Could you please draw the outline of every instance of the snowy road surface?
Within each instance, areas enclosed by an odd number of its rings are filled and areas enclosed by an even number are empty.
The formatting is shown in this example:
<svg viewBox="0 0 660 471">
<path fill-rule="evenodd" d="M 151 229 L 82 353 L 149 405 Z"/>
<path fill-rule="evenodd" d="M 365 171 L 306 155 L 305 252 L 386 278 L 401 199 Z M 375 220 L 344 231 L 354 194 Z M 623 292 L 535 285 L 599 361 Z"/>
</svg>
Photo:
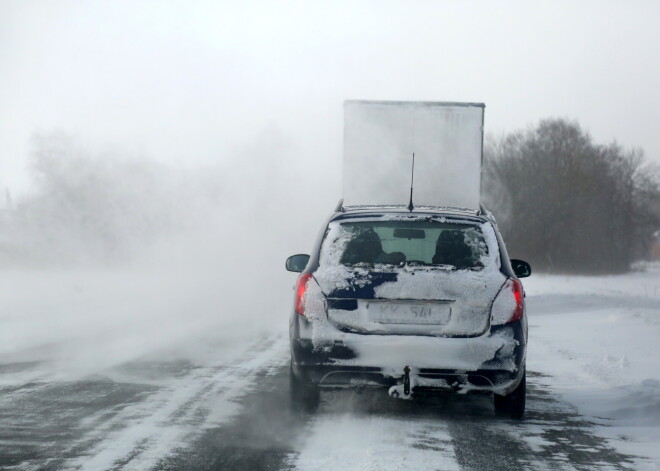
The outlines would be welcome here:
<svg viewBox="0 0 660 471">
<path fill-rule="evenodd" d="M 286 312 L 281 313 L 282 330 L 250 336 L 241 333 L 237 339 L 197 332 L 197 348 L 175 354 L 123 358 L 96 371 L 61 372 L 50 359 L 63 349 L 57 342 L 3 350 L 0 365 L 0 469 L 31 470 L 309 470 L 330 469 L 353 470 L 623 470 L 660 469 L 660 366 L 660 272 L 652 270 L 623 277 L 593 278 L 536 277 L 526 283 L 531 340 L 528 355 L 528 412 L 523 422 L 494 417 L 489 396 L 445 396 L 409 402 L 390 399 L 384 391 L 333 391 L 324 393 L 320 410 L 311 416 L 291 413 L 288 407 L 288 347 L 286 335 Z M 14 314 L 0 313 L 0 340 L 8 335 L 6 328 L 21 326 L 16 317 L 20 303 L 5 296 L 3 302 Z"/>
</svg>

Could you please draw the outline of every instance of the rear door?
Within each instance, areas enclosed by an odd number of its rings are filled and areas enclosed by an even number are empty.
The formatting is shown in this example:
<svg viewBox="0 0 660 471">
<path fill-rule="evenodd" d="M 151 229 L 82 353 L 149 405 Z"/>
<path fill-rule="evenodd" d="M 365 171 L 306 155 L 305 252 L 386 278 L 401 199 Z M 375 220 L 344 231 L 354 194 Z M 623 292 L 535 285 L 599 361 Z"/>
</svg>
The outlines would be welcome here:
<svg viewBox="0 0 660 471">
<path fill-rule="evenodd" d="M 416 215 L 384 220 L 377 219 L 331 223 L 328 234 L 322 248 L 319 268 L 314 275 L 327 299 L 329 320 L 342 330 L 366 334 L 376 334 L 452 336 L 474 336 L 485 332 L 489 328 L 490 307 L 505 278 L 498 269 L 498 252 L 494 233 L 491 225 Z"/>
</svg>

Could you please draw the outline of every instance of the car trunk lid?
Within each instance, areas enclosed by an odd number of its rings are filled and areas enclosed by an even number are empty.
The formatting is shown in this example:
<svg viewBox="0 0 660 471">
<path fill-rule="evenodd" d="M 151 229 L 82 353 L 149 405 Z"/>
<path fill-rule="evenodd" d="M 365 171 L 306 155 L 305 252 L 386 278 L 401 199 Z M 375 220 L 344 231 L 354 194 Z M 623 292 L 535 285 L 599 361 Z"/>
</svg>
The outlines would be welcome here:
<svg viewBox="0 0 660 471">
<path fill-rule="evenodd" d="M 393 218 L 369 218 L 341 223 L 331 223 L 322 248 L 319 267 L 314 274 L 326 298 L 328 319 L 341 330 L 366 334 L 456 336 L 477 336 L 489 329 L 491 305 L 506 278 L 499 270 L 499 253 L 493 228 L 487 223 L 478 224 L 444 220 L 430 221 L 427 216 L 419 215 L 412 219 L 408 215 L 403 222 Z M 469 248 L 467 258 L 441 257 L 445 232 Z"/>
<path fill-rule="evenodd" d="M 385 271 L 344 271 L 348 283 L 338 288 L 322 276 L 317 276 L 326 295 L 328 310 L 328 319 L 341 330 L 365 334 L 422 335 L 441 336 L 473 336 L 483 334 L 490 325 L 490 306 L 506 277 L 499 273 L 490 273 L 448 270 L 408 270 L 404 268 Z"/>
</svg>

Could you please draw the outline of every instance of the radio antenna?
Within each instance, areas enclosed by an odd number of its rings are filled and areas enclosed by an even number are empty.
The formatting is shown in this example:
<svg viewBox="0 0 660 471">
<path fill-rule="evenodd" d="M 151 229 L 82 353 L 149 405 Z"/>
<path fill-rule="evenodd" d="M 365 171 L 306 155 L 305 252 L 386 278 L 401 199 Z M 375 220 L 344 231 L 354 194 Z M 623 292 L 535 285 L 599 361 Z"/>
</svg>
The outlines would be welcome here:
<svg viewBox="0 0 660 471">
<path fill-rule="evenodd" d="M 413 152 L 412 157 L 412 163 L 411 180 L 410 197 L 410 201 L 408 207 L 408 211 L 412 212 L 414 208 L 413 201 L 413 193 L 414 173 L 414 169 L 415 155 Z"/>
</svg>

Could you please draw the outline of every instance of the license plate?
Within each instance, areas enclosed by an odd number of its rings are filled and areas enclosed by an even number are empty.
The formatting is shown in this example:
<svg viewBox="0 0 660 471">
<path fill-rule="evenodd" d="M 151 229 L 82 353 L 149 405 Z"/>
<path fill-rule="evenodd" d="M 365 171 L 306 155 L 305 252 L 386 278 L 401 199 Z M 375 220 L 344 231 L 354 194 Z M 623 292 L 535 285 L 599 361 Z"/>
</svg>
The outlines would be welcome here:
<svg viewBox="0 0 660 471">
<path fill-rule="evenodd" d="M 451 309 L 449 305 L 445 303 L 429 302 L 422 303 L 418 302 L 389 302 L 368 302 L 366 305 L 368 316 L 371 321 L 385 324 L 430 324 L 435 325 L 442 324 L 446 324 L 449 320 L 451 313 Z"/>
</svg>

